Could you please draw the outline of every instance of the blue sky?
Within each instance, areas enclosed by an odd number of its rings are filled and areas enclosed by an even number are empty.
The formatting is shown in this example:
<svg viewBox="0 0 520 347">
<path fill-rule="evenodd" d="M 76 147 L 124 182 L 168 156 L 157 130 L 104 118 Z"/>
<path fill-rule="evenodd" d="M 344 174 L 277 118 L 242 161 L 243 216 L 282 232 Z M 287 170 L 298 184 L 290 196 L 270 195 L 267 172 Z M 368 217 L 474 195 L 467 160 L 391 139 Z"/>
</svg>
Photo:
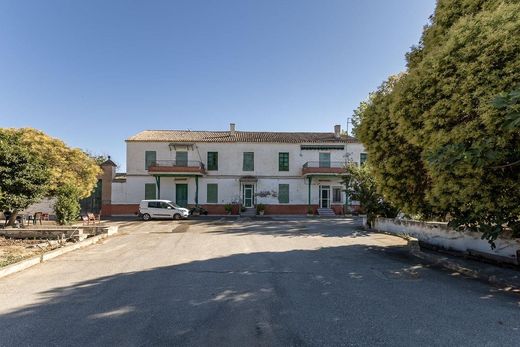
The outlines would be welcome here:
<svg viewBox="0 0 520 347">
<path fill-rule="evenodd" d="M 423 27 L 434 10 L 435 0 L 255 0 L 152 0 L 90 0 L 86 1 L 68 0 L 0 0 L 0 127 L 35 127 L 70 144 L 98 154 L 109 154 L 125 170 L 125 139 L 141 130 L 154 129 L 227 130 L 229 122 L 236 122 L 237 130 L 266 131 L 332 131 L 334 123 L 346 127 L 346 120 L 359 103 L 389 75 L 402 71 L 405 67 L 404 54 L 419 40 Z"/>
</svg>

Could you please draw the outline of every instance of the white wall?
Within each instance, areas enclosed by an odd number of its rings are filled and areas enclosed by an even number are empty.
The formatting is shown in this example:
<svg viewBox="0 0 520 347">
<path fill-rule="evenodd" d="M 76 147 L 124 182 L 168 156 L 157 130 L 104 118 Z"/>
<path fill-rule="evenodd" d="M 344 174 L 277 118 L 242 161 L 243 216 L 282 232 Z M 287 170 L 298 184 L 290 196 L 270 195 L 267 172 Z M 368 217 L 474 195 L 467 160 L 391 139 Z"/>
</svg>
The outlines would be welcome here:
<svg viewBox="0 0 520 347">
<path fill-rule="evenodd" d="M 207 166 L 207 152 L 212 151 L 218 152 L 218 171 L 208 171 L 205 176 L 199 178 L 199 204 L 207 204 L 207 183 L 218 183 L 218 203 L 223 204 L 240 201 L 241 195 L 239 178 L 243 176 L 258 176 L 258 181 L 255 185 L 255 191 L 273 190 L 277 192 L 279 184 L 289 184 L 290 204 L 308 204 L 308 181 L 302 175 L 302 167 L 307 162 L 319 162 L 319 152 L 331 152 L 331 162 L 344 162 L 348 158 L 358 163 L 360 159 L 360 153 L 365 152 L 361 143 L 343 144 L 346 149 L 325 151 L 313 150 L 301 150 L 299 144 L 265 143 L 200 143 L 193 146 L 193 150 L 188 150 L 188 161 L 201 161 Z M 136 204 L 145 197 L 145 183 L 155 183 L 155 179 L 145 170 L 145 151 L 156 151 L 156 160 L 175 160 L 175 151 L 171 151 L 167 142 L 127 142 L 127 183 L 113 183 L 112 204 Z M 161 198 L 175 201 L 175 183 L 188 183 L 188 204 L 195 204 L 195 178 L 191 177 L 183 181 L 172 177 L 161 177 Z M 318 204 L 319 198 L 319 185 L 331 185 L 331 195 L 333 187 L 342 187 L 339 178 L 330 177 L 321 179 L 316 177 L 312 179 L 311 192 L 311 204 Z M 243 152 L 254 152 L 254 171 L 243 171 Z M 279 152 L 289 152 L 289 171 L 279 171 Z M 272 204 L 278 204 L 278 198 L 268 197 L 257 197 L 257 203 Z M 345 195 L 342 194 L 342 204 Z"/>
<path fill-rule="evenodd" d="M 497 247 L 492 250 L 489 243 L 485 240 L 482 240 L 480 233 L 466 231 L 459 231 L 449 228 L 446 223 L 426 222 L 407 220 L 400 220 L 385 218 L 377 218 L 374 224 L 374 229 L 396 234 L 403 234 L 412 236 L 423 242 L 441 247 L 445 249 L 463 252 L 469 252 L 473 250 L 510 259 L 513 263 L 517 261 L 517 256 L 516 252 L 520 249 L 520 240 L 516 239 L 508 239 L 500 238 L 495 241 Z"/>
<path fill-rule="evenodd" d="M 29 214 L 33 215 L 36 212 L 40 212 L 47 213 L 51 215 L 54 215 L 54 204 L 56 200 L 56 198 L 46 198 L 41 201 L 37 203 L 31 205 L 26 209 L 22 211 L 18 212 L 21 214 Z"/>
<path fill-rule="evenodd" d="M 300 150 L 300 144 L 247 143 L 200 143 L 193 146 L 193 150 L 188 150 L 188 160 L 202 161 L 207 167 L 207 152 L 214 151 L 218 152 L 218 171 L 208 171 L 208 176 L 219 175 L 290 176 L 300 176 L 303 165 L 307 162 L 319 162 L 319 152 L 330 152 L 332 162 L 345 162 L 347 156 L 359 164 L 360 155 L 364 150 L 361 143 L 345 144 L 345 150 L 332 150 L 328 151 L 310 150 Z M 147 174 L 145 167 L 145 151 L 156 151 L 156 160 L 175 160 L 175 151 L 170 149 L 167 142 L 127 142 L 127 174 Z M 279 152 L 289 152 L 289 171 L 281 173 L 278 169 L 278 156 Z M 243 171 L 243 152 L 254 152 L 254 171 Z"/>
</svg>

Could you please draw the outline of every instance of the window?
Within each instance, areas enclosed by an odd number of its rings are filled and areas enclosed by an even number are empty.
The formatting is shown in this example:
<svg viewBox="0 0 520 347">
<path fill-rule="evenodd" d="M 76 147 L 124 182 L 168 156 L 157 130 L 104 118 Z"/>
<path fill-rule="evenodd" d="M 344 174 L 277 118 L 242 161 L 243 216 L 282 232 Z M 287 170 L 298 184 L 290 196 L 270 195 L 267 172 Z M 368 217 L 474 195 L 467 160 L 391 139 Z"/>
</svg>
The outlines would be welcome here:
<svg viewBox="0 0 520 347">
<path fill-rule="evenodd" d="M 341 203 L 342 201 L 342 189 L 338 187 L 334 187 L 336 188 L 333 188 L 333 203 Z"/>
<path fill-rule="evenodd" d="M 244 152 L 243 155 L 243 171 L 254 171 L 254 152 Z"/>
<path fill-rule="evenodd" d="M 168 203 L 164 202 L 160 202 L 160 208 L 165 209 L 171 208 L 171 207 Z"/>
<path fill-rule="evenodd" d="M 156 184 L 152 183 L 149 183 L 145 184 L 145 200 L 156 199 Z M 150 202 L 148 207 L 153 207 L 151 206 L 150 206 Z"/>
<path fill-rule="evenodd" d="M 330 163 L 330 153 L 319 153 L 319 167 L 322 168 L 330 168 L 331 164 Z"/>
<path fill-rule="evenodd" d="M 367 160 L 367 153 L 360 153 L 360 165 L 363 165 Z"/>
<path fill-rule="evenodd" d="M 285 152 L 280 152 L 279 155 L 279 171 L 289 171 L 289 153 Z"/>
<path fill-rule="evenodd" d="M 289 203 L 289 184 L 279 184 L 278 195 L 278 199 L 279 203 Z"/>
<path fill-rule="evenodd" d="M 188 166 L 188 152 L 182 151 L 177 151 L 176 154 L 176 165 L 179 166 Z"/>
<path fill-rule="evenodd" d="M 218 170 L 218 152 L 208 152 L 207 155 L 207 169 L 210 170 Z"/>
<path fill-rule="evenodd" d="M 207 184 L 207 203 L 218 203 L 218 184 Z"/>
<path fill-rule="evenodd" d="M 153 165 L 156 161 L 156 151 L 145 151 L 145 169 L 148 170 L 149 166 Z"/>
</svg>

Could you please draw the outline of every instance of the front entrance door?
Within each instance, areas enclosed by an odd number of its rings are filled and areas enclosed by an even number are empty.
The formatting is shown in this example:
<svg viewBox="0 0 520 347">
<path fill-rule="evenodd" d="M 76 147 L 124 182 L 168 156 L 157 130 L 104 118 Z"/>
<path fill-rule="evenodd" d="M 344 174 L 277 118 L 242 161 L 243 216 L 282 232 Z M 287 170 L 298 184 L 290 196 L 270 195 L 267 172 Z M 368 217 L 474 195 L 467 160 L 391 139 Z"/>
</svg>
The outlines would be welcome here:
<svg viewBox="0 0 520 347">
<path fill-rule="evenodd" d="M 188 199 L 188 185 L 186 184 L 176 184 L 176 202 L 179 206 L 186 207 L 187 207 Z"/>
<path fill-rule="evenodd" d="M 243 203 L 245 208 L 252 208 L 254 204 L 254 198 L 253 200 L 254 194 L 254 186 L 251 184 L 245 184 L 243 187 Z"/>
<path fill-rule="evenodd" d="M 330 186 L 320 186 L 320 208 L 330 208 Z"/>
</svg>

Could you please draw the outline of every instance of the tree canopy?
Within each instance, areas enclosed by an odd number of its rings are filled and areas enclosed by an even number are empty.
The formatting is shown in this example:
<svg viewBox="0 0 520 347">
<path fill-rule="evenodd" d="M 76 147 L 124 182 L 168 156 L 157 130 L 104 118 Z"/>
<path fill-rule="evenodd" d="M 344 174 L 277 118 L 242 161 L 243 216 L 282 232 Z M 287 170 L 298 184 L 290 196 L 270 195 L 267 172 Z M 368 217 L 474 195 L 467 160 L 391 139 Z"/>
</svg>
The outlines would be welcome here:
<svg viewBox="0 0 520 347">
<path fill-rule="evenodd" d="M 520 234 L 520 166 L 515 164 L 520 160 L 520 122 L 518 118 L 518 96 L 520 89 L 520 7 L 519 1 L 496 0 L 439 0 L 430 24 L 425 27 L 420 43 L 407 54 L 407 71 L 399 76 L 392 76 L 360 106 L 354 115 L 356 125 L 355 133 L 366 146 L 373 171 L 383 196 L 406 212 L 429 217 L 448 218 L 453 226 L 463 226 L 482 231 L 487 239 L 494 240 L 505 226 Z"/>
<path fill-rule="evenodd" d="M 69 201 L 76 200 L 89 196 L 97 183 L 97 178 L 101 170 L 95 160 L 79 149 L 68 147 L 63 141 L 49 136 L 40 131 L 29 128 L 17 129 L 0 129 L 0 208 L 6 208 L 15 211 L 27 208 L 31 204 L 39 201 L 44 197 L 58 196 L 66 194 Z"/>
<path fill-rule="evenodd" d="M 48 192 L 47 188 L 49 181 L 49 169 L 45 162 L 39 156 L 34 156 L 22 142 L 20 133 L 10 132 L 0 129 L 0 204 L 2 209 L 17 210 L 23 209 L 43 198 Z"/>
</svg>

